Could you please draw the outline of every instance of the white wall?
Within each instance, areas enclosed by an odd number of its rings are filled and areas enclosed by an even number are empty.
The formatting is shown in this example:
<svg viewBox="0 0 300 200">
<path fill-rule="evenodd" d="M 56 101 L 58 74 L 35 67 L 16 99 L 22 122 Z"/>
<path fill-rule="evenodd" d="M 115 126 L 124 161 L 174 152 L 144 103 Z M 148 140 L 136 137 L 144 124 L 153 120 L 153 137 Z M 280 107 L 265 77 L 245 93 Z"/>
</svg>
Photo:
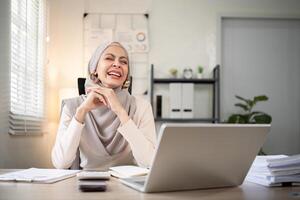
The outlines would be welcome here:
<svg viewBox="0 0 300 200">
<path fill-rule="evenodd" d="M 59 89 L 63 88 L 76 87 L 76 77 L 83 75 L 84 70 L 82 65 L 83 61 L 82 38 L 82 17 L 84 12 L 100 12 L 141 13 L 149 11 L 150 16 L 149 21 L 150 51 L 150 63 L 154 63 L 155 65 L 162 74 L 167 72 L 169 67 L 178 67 L 182 68 L 188 66 L 193 67 L 199 64 L 204 65 L 207 76 L 218 61 L 216 61 L 217 45 L 217 17 L 219 13 L 229 13 L 264 14 L 284 15 L 299 14 L 300 10 L 300 1 L 296 0 L 228 0 L 224 1 L 212 0 L 134 0 L 127 1 L 117 0 L 75 0 L 49 0 L 50 13 L 49 17 L 50 23 L 49 29 L 50 39 L 48 50 L 48 56 L 49 62 L 46 67 L 47 77 L 47 101 L 48 133 L 40 137 L 10 137 L 5 130 L 1 126 L 0 141 L 0 167 L 26 167 L 31 165 L 42 166 L 51 166 L 50 161 L 50 150 L 55 138 L 56 131 L 59 114 Z M 1 15 L 1 34 L 6 34 L 2 24 L 7 25 L 6 20 L 2 15 L 6 13 L 5 1 L 0 1 Z M 204 114 L 209 114 L 208 103 L 209 99 L 200 100 L 201 96 L 197 98 L 203 106 Z M 7 50 L 7 46 L 1 43 L 0 52 Z M 1 69 L 6 66 L 8 64 L 4 64 Z"/>
<path fill-rule="evenodd" d="M 49 129 L 49 133 L 42 136 L 31 136 L 27 137 L 23 136 L 12 136 L 8 134 L 8 126 L 9 91 L 9 78 L 10 56 L 9 52 L 10 46 L 10 0 L 4 0 L 0 2 L 0 27 L 1 25 L 0 34 L 0 94 L 1 92 L 0 104 L 0 108 L 1 112 L 0 117 L 0 168 L 22 168 L 34 166 L 39 167 L 43 167 L 50 166 L 49 153 L 49 149 L 53 146 L 49 142 L 52 130 Z"/>
</svg>

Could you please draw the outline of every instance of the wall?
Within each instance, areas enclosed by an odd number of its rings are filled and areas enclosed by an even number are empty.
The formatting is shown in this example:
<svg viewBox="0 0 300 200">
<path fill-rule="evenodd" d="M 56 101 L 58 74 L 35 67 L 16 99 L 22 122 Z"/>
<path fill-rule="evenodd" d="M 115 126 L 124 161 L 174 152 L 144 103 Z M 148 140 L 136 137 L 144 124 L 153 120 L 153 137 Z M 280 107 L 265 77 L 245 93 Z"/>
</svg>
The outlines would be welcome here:
<svg viewBox="0 0 300 200">
<path fill-rule="evenodd" d="M 8 112 L 8 106 L 9 96 L 7 95 L 8 91 L 8 78 L 7 76 L 9 72 L 9 68 L 7 67 L 9 64 L 9 52 L 6 50 L 10 48 L 9 37 L 9 32 L 10 28 L 9 19 L 10 16 L 9 11 L 10 7 L 9 4 L 9 0 L 0 1 L 0 23 L 1 27 L 0 32 L 0 84 L 0 92 L 1 96 L 0 101 L 0 108 L 1 112 L 0 117 L 0 167 L 4 165 L 8 153 L 7 148 L 6 142 L 7 138 L 7 134 L 5 134 L 8 130 L 8 118 L 7 120 Z"/>
<path fill-rule="evenodd" d="M 73 0 L 49 0 L 48 4 L 50 9 L 49 18 L 50 23 L 48 32 L 51 40 L 48 45 L 48 63 L 46 67 L 47 87 L 46 104 L 48 121 L 47 134 L 39 137 L 12 137 L 8 135 L 5 126 L 5 122 L 1 124 L 0 143 L 0 167 L 6 167 L 51 166 L 50 157 L 50 152 L 55 138 L 57 123 L 59 115 L 59 89 L 76 87 L 76 77 L 84 75 L 82 43 L 82 17 L 84 12 L 99 12 L 142 13 L 148 11 L 150 15 L 149 21 L 150 49 L 150 63 L 154 63 L 159 74 L 167 74 L 168 68 L 176 66 L 180 68 L 201 64 L 205 66 L 205 75 L 208 76 L 217 62 L 217 16 L 221 13 L 263 14 L 282 15 L 300 14 L 300 0 L 229 0 L 225 1 L 209 0 L 132 0 L 128 1 L 116 0 L 76 0 L 76 4 Z M 4 27 L 8 27 L 7 17 L 1 17 L 6 14 L 8 9 L 5 5 L 9 0 L 0 1 L 1 16 L 0 20 L 1 26 L 0 36 L 1 46 L 0 52 L 7 52 L 7 31 Z M 201 103 L 204 114 L 209 114 L 207 107 L 209 99 L 202 99 L 201 94 L 196 100 Z M 7 69 L 7 54 L 1 54 L 1 71 Z"/>
<path fill-rule="evenodd" d="M 300 16 L 300 1 L 294 0 L 283 1 L 281 0 L 233 0 L 222 1 L 212 0 L 189 0 L 185 1 L 181 0 L 176 1 L 170 0 L 158 1 L 160 0 L 153 0 L 150 15 L 150 37 L 151 45 L 150 62 L 155 64 L 158 68 L 159 74 L 167 74 L 168 67 L 177 66 L 195 66 L 199 64 L 205 65 L 205 76 L 208 76 L 212 69 L 216 64 L 220 63 L 222 68 L 222 63 L 220 57 L 220 53 L 219 36 L 220 26 L 218 18 L 222 15 L 233 16 L 272 16 L 276 17 L 295 16 Z M 291 148 L 289 140 L 299 138 L 300 133 L 296 136 L 288 136 L 281 134 L 281 140 L 278 135 L 270 134 L 264 148 L 269 153 L 300 153 L 300 141 L 296 141 Z M 201 116 L 210 114 L 207 96 L 208 91 L 202 90 L 195 99 L 198 104 L 197 106 L 201 113 L 195 113 Z M 230 107 L 223 108 L 221 115 L 223 120 L 227 118 L 227 114 L 232 111 L 235 100 L 230 103 Z M 224 90 L 222 94 L 226 95 Z"/>
<path fill-rule="evenodd" d="M 10 0 L 4 0 L 0 2 L 0 27 L 1 25 L 0 34 L 0 94 L 1 92 L 0 105 L 1 114 L 0 117 L 0 168 L 16 168 L 39 167 L 47 167 L 51 166 L 50 161 L 49 153 L 52 145 L 50 141 L 51 141 L 51 134 L 49 133 L 54 131 L 54 129 L 49 129 L 51 128 L 51 124 L 48 125 L 47 134 L 40 136 L 12 136 L 8 134 L 8 118 L 7 118 L 9 110 L 9 77 L 10 57 L 9 53 L 10 45 Z"/>
</svg>

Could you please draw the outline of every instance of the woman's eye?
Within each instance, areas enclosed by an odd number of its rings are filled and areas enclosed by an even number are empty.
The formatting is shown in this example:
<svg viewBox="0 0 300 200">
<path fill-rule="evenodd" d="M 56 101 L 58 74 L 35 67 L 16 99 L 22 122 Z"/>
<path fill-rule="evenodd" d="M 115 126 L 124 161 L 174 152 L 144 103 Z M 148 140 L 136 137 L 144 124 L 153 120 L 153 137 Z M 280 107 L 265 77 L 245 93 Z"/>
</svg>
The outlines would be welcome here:
<svg viewBox="0 0 300 200">
<path fill-rule="evenodd" d="M 126 65 L 127 63 L 127 61 L 119 61 L 123 64 Z"/>
<path fill-rule="evenodd" d="M 109 57 L 104 58 L 107 60 L 113 60 L 113 58 Z"/>
</svg>

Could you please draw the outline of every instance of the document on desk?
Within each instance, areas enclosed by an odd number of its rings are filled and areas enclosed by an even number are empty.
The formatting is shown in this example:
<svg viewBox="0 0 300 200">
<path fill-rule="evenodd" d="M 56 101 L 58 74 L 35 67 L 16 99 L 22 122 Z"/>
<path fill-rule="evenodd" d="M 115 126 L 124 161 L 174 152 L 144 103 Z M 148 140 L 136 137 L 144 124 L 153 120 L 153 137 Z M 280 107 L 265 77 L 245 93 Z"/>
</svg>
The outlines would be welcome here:
<svg viewBox="0 0 300 200">
<path fill-rule="evenodd" d="M 269 155 L 267 156 L 257 156 L 252 165 L 247 175 L 246 180 L 255 183 L 260 184 L 266 186 L 279 186 L 283 184 L 300 185 L 300 155 L 289 156 L 283 155 Z"/>
<path fill-rule="evenodd" d="M 109 167 L 110 171 L 109 171 L 112 176 L 119 178 L 128 178 L 140 176 L 145 176 L 149 173 L 149 169 L 141 167 L 130 165 L 123 165 L 125 166 L 121 166 Z"/>
<path fill-rule="evenodd" d="M 65 179 L 75 176 L 81 170 L 73 170 L 53 169 L 45 169 L 35 168 L 31 168 L 29 169 L 3 174 L 0 175 L 0 181 L 11 181 L 24 182 L 45 183 L 52 183 Z"/>
</svg>

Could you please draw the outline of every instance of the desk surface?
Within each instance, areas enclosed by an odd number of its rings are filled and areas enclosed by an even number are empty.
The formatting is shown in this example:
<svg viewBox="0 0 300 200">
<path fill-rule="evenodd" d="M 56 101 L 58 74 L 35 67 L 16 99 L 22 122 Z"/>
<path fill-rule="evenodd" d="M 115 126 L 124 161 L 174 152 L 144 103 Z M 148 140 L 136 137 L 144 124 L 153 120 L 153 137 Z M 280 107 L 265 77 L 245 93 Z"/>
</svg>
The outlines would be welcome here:
<svg viewBox="0 0 300 200">
<path fill-rule="evenodd" d="M 300 187 L 284 187 L 268 188 L 247 182 L 238 187 L 216 189 L 187 191 L 144 194 L 127 187 L 113 178 L 108 181 L 108 187 L 106 192 L 96 192 L 82 193 L 78 189 L 76 176 L 56 183 L 50 184 L 19 183 L 13 182 L 0 182 L 0 199 L 14 200 L 15 199 L 31 199 L 45 200 L 52 199 L 62 199 L 66 200 L 70 199 L 74 200 L 78 199 L 81 200 L 95 199 L 99 200 L 104 199 L 120 199 L 125 200 L 146 199 L 157 199 L 162 200 L 166 199 L 170 200 L 183 199 L 198 199 L 205 200 L 220 199 L 224 200 L 226 199 L 231 200 L 235 199 L 264 200 L 270 199 L 275 200 L 283 200 L 292 199 L 290 200 L 300 199 L 300 196 L 296 197 L 291 196 L 293 192 L 300 192 Z M 0 170 L 0 174 L 11 171 L 13 170 Z"/>
</svg>

